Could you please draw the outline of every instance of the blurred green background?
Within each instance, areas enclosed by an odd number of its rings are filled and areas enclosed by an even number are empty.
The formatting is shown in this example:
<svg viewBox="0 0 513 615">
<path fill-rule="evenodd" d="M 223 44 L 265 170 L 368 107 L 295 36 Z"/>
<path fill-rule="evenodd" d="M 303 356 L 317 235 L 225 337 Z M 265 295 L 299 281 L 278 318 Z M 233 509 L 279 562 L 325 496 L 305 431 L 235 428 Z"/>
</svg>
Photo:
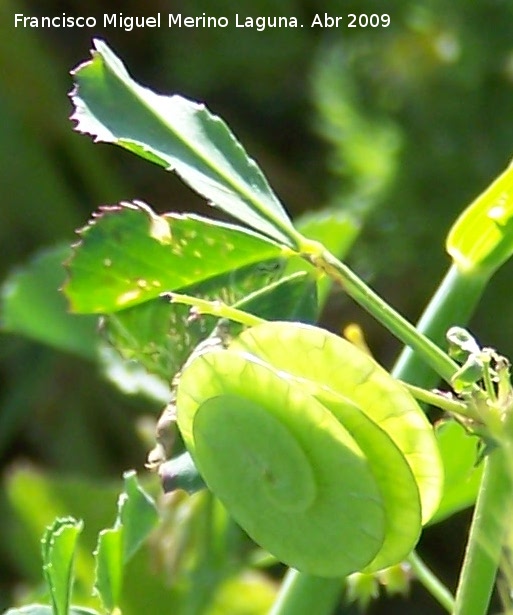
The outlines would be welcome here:
<svg viewBox="0 0 513 615">
<path fill-rule="evenodd" d="M 88 58 L 92 36 L 104 37 L 126 63 L 135 79 L 160 92 L 176 92 L 204 102 L 227 121 L 253 157 L 258 161 L 292 216 L 327 206 L 345 209 L 363 228 L 349 259 L 352 266 L 401 312 L 415 321 L 450 263 L 442 248 L 446 233 L 458 213 L 508 164 L 513 152 L 513 4 L 505 0 L 443 1 L 368 0 L 364 3 L 329 0 L 249 0 L 238 9 L 228 0 L 190 2 L 162 0 L 112 2 L 59 0 L 30 1 L 2 0 L 0 7 L 0 182 L 3 200 L 0 206 L 1 280 L 43 247 L 76 241 L 75 232 L 99 205 L 137 198 L 160 210 L 213 212 L 173 176 L 122 151 L 74 134 L 70 120 L 70 69 Z M 147 447 L 136 429 L 142 418 L 158 415 L 159 407 L 146 399 L 124 396 L 103 378 L 93 362 L 5 332 L 0 338 L 0 457 L 2 465 L 0 556 L 0 611 L 40 581 L 38 546 L 40 528 L 58 513 L 91 512 L 91 532 L 112 522 L 122 470 L 133 467 L 143 471 Z M 242 15 L 289 15 L 309 24 L 314 14 L 388 13 L 392 21 L 388 28 L 292 29 L 135 29 L 44 29 L 14 28 L 14 15 L 95 15 L 118 12 L 129 15 L 181 14 L 234 16 L 237 11 Z M 510 278 L 513 265 L 508 263 L 495 277 L 470 328 L 484 345 L 496 346 L 505 355 L 513 356 L 513 337 Z M 399 349 L 395 342 L 336 289 L 324 316 L 323 325 L 337 331 L 352 320 L 362 325 L 376 358 L 390 366 Z M 455 583 L 454 568 L 460 562 L 468 513 L 426 532 L 424 552 L 450 585 Z M 402 599 L 382 601 L 371 608 L 373 613 L 408 612 Z M 418 613 L 437 613 L 437 607 L 419 591 Z M 93 498 L 87 488 L 107 495 Z M 80 507 L 80 492 L 90 508 Z M 154 562 L 156 576 L 164 567 Z"/>
</svg>

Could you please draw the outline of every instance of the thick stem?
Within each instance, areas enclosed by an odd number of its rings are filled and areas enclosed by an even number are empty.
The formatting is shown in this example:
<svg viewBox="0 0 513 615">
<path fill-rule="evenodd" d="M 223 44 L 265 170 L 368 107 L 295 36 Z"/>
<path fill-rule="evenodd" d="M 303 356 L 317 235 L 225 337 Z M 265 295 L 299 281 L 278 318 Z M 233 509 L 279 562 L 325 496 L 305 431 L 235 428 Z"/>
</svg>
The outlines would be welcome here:
<svg viewBox="0 0 513 615">
<path fill-rule="evenodd" d="M 460 272 L 454 264 L 449 270 L 425 310 L 416 326 L 417 331 L 428 337 L 436 344 L 443 344 L 447 330 L 454 325 L 466 326 L 488 282 L 490 276 L 480 272 Z M 411 348 L 406 347 L 399 356 L 393 371 L 394 376 L 420 387 L 429 388 L 436 386 L 438 379 L 437 373 L 425 369 L 425 363 L 420 353 L 416 352 Z"/>
<path fill-rule="evenodd" d="M 486 615 L 500 562 L 502 547 L 504 543 L 506 524 L 510 521 L 512 508 L 511 476 L 507 461 L 508 457 L 505 448 L 501 445 L 487 455 L 481 486 L 476 505 L 465 556 L 457 591 L 454 615 Z"/>
<path fill-rule="evenodd" d="M 360 305 L 397 337 L 402 342 L 413 349 L 423 361 L 429 365 L 440 377 L 449 382 L 457 367 L 456 363 L 433 342 L 419 331 L 408 321 L 387 303 L 344 264 L 327 251 L 308 255 L 313 264 L 324 271 L 333 279 L 339 282 L 350 297 Z"/>
<path fill-rule="evenodd" d="M 309 575 L 305 573 L 301 573 L 294 569 L 289 569 L 282 585 L 278 596 L 269 615 L 313 615 L 331 615 L 337 604 L 343 588 L 343 580 L 335 578 L 322 578 Z"/>
</svg>

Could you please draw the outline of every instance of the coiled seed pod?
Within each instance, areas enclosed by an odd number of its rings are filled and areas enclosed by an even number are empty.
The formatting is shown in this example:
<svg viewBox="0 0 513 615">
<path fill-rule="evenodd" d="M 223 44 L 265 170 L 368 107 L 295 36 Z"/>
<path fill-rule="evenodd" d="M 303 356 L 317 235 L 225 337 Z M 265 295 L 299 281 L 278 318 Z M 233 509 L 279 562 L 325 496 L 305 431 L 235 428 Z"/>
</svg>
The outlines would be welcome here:
<svg viewBox="0 0 513 615">
<path fill-rule="evenodd" d="M 423 523 L 435 512 L 441 489 L 441 464 L 431 427 L 412 396 L 367 354 L 340 338 L 321 329 L 296 323 L 268 322 L 245 331 L 223 351 L 202 354 L 189 363 L 181 377 L 177 394 L 178 425 L 187 447 L 210 489 L 218 496 L 236 520 L 255 541 L 289 566 L 320 576 L 343 576 L 359 570 L 374 571 L 399 562 L 414 548 Z"/>
</svg>

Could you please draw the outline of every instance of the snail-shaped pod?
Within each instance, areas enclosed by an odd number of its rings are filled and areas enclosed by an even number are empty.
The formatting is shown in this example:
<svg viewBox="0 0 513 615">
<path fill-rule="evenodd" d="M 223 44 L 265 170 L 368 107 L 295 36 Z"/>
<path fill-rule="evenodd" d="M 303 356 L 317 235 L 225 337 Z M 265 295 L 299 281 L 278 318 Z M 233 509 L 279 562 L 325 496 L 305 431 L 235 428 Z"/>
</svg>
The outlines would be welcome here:
<svg viewBox="0 0 513 615">
<path fill-rule="evenodd" d="M 205 352 L 190 362 L 182 374 L 177 393 L 178 425 L 187 447 L 211 491 L 217 495 L 234 518 L 257 543 L 288 565 L 318 576 L 344 576 L 355 571 L 374 571 L 400 562 L 415 547 L 422 525 L 437 509 L 442 483 L 441 462 L 430 424 L 411 395 L 369 356 L 344 340 L 319 328 L 295 323 L 268 322 L 246 330 L 224 350 Z"/>
</svg>

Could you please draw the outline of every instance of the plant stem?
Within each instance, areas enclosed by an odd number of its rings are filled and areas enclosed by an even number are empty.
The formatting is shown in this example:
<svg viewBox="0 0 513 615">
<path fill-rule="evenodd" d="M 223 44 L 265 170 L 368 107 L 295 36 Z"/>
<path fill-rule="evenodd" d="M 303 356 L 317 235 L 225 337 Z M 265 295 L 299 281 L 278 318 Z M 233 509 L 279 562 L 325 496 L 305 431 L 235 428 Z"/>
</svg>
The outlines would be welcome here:
<svg viewBox="0 0 513 615">
<path fill-rule="evenodd" d="M 485 459 L 485 467 L 476 505 L 465 556 L 457 591 L 454 615 L 485 615 L 490 601 L 500 560 L 507 522 L 509 522 L 512 508 L 511 477 L 507 462 L 508 456 L 502 442 L 498 447 L 491 451 Z"/>
<path fill-rule="evenodd" d="M 306 241 L 299 242 L 301 254 L 316 266 L 342 285 L 348 294 L 407 346 L 399 358 L 393 372 L 394 376 L 427 388 L 436 386 L 439 375 L 449 382 L 458 367 L 429 337 L 441 344 L 448 328 L 454 323 L 465 324 L 472 313 L 488 281 L 488 277 L 479 275 L 459 272 L 456 267 L 452 266 L 425 311 L 418 325 L 418 330 L 399 314 L 364 283 L 348 268 L 316 242 Z M 288 573 L 270 615 L 306 615 L 314 612 L 318 615 L 330 615 L 335 608 L 342 586 L 342 580 L 318 579 L 291 569 Z M 413 556 L 412 566 L 419 578 L 433 595 L 445 608 L 452 609 L 453 599 L 449 592 L 435 576 L 417 557 Z M 431 366 L 435 373 L 427 369 L 425 362 Z"/>
<path fill-rule="evenodd" d="M 433 573 L 418 555 L 416 552 L 412 552 L 408 558 L 408 562 L 409 562 L 417 580 L 421 583 L 440 604 L 446 609 L 448 613 L 452 613 L 454 608 L 455 602 L 454 596 L 450 592 Z"/>
<path fill-rule="evenodd" d="M 453 264 L 449 269 L 425 310 L 416 326 L 418 332 L 428 337 L 436 344 L 444 343 L 446 331 L 453 325 L 465 326 L 475 309 L 491 275 L 481 271 L 468 271 L 462 272 Z M 393 375 L 423 388 L 431 388 L 437 385 L 438 379 L 437 375 L 426 369 L 421 355 L 407 346 L 401 353 L 394 367 Z"/>
<path fill-rule="evenodd" d="M 277 598 L 269 615 L 312 615 L 331 615 L 336 606 L 343 588 L 343 580 L 336 578 L 324 578 L 312 576 L 289 568 Z"/>
<path fill-rule="evenodd" d="M 410 393 L 413 397 L 419 401 L 441 409 L 448 413 L 455 414 L 465 417 L 471 416 L 465 403 L 438 393 L 415 386 L 401 380 L 401 383 Z"/>
<path fill-rule="evenodd" d="M 333 279 L 340 283 L 349 296 L 370 313 L 376 320 L 382 324 L 406 345 L 411 347 L 436 373 L 448 382 L 457 369 L 456 363 L 434 343 L 419 331 L 369 287 L 350 269 L 327 250 L 314 251 L 314 247 L 309 246 L 309 251 L 304 256 Z"/>
<path fill-rule="evenodd" d="M 169 298 L 172 303 L 177 303 L 189 305 L 195 309 L 197 314 L 206 314 L 215 316 L 220 318 L 224 318 L 249 326 L 255 326 L 264 322 L 263 319 L 244 311 L 230 306 L 220 301 L 210 301 L 187 295 L 171 292 L 164 295 Z"/>
</svg>

